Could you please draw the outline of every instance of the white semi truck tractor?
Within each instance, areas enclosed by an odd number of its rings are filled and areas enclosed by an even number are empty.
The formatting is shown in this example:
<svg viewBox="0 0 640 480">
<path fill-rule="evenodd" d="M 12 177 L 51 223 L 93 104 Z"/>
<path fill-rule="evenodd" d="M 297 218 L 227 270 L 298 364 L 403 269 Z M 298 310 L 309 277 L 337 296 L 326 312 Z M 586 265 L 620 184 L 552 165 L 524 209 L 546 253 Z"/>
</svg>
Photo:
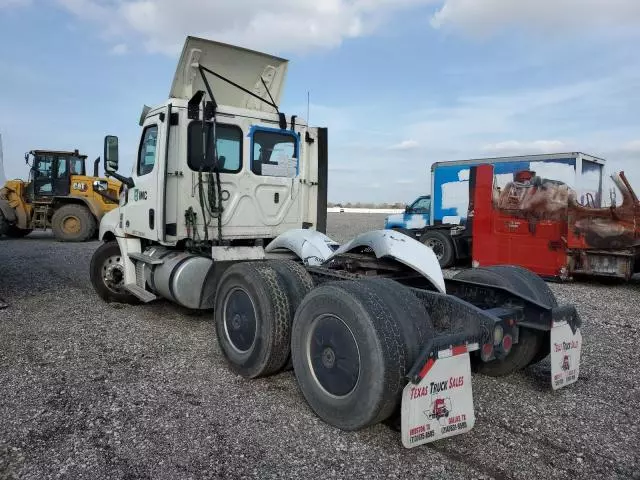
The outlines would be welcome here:
<svg viewBox="0 0 640 480">
<path fill-rule="evenodd" d="M 103 216 L 98 234 L 103 242 L 91 259 L 91 281 L 97 293 L 103 300 L 130 303 L 167 299 L 186 308 L 210 311 L 216 326 L 218 344 L 231 369 L 247 379 L 268 376 L 293 368 L 299 388 L 311 409 L 324 421 L 343 430 L 358 430 L 382 421 L 401 430 L 403 445 L 412 447 L 469 431 L 475 423 L 470 371 L 496 376 L 511 374 L 551 355 L 551 387 L 556 390 L 578 380 L 581 345 L 580 319 L 573 305 L 559 306 L 547 285 L 530 271 L 511 266 L 471 269 L 446 280 L 432 249 L 407 236 L 390 230 L 369 231 L 340 246 L 326 236 L 328 129 L 311 127 L 302 118 L 279 111 L 288 62 L 281 58 L 199 38 L 187 37 L 167 101 L 158 107 L 143 109 L 138 155 L 130 178 L 118 173 L 118 138 L 105 137 L 104 171 L 125 183 L 117 209 Z"/>
</svg>

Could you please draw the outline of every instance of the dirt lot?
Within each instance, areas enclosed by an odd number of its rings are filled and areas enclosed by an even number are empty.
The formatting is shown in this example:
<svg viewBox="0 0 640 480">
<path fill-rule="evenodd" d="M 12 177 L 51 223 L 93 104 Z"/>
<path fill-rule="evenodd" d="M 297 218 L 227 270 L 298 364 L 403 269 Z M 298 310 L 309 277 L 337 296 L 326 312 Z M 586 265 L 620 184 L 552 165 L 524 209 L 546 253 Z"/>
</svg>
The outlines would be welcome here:
<svg viewBox="0 0 640 480">
<path fill-rule="evenodd" d="M 640 365 L 635 336 L 640 333 L 640 284 L 604 285 L 593 283 L 551 286 L 561 302 L 576 303 L 583 318 L 585 343 L 580 380 L 574 386 L 554 393 L 548 386 L 549 365 L 544 363 L 507 378 L 472 377 L 478 422 L 470 434 L 409 450 L 402 448 L 398 434 L 381 425 L 356 433 L 343 433 L 324 424 L 307 407 L 291 372 L 249 383 L 230 373 L 218 349 L 210 316 L 191 316 L 167 302 L 133 307 L 102 303 L 89 285 L 88 264 L 97 243 L 77 245 L 55 243 L 48 235 L 34 235 L 20 241 L 0 240 L 0 296 L 11 305 L 0 312 L 0 478 L 51 478 L 161 478 L 487 478 L 640 478 Z M 382 227 L 382 215 L 329 214 L 329 235 L 342 242 L 359 231 Z"/>
</svg>

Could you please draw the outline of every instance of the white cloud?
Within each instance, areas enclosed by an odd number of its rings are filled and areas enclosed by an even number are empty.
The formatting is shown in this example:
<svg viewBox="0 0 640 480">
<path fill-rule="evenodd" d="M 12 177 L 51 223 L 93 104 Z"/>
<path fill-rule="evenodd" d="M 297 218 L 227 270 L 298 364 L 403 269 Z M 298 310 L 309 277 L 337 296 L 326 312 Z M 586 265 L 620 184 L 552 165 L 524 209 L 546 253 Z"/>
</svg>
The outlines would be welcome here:
<svg viewBox="0 0 640 480">
<path fill-rule="evenodd" d="M 59 4 L 77 16 L 101 23 L 108 35 L 135 37 L 151 52 L 159 52 L 175 55 L 179 52 L 186 35 L 194 35 L 269 52 L 284 51 L 302 51 L 312 48 L 329 48 L 339 46 L 343 40 L 368 35 L 381 26 L 393 13 L 434 3 L 439 0 L 236 0 L 123 0 L 57 0 Z"/>
<path fill-rule="evenodd" d="M 111 54 L 119 56 L 119 55 L 123 55 L 127 54 L 129 50 L 127 45 L 123 43 L 121 43 L 113 46 L 110 51 Z"/>
<path fill-rule="evenodd" d="M 533 1 L 518 0 L 445 0 L 443 6 L 431 17 L 431 25 L 435 28 L 451 28 L 473 34 L 485 35 L 507 27 L 542 30 L 546 31 L 559 27 L 554 33 L 559 34 L 578 29 L 583 30 L 594 27 L 609 27 L 618 28 L 628 26 L 637 26 L 640 22 L 640 2 L 636 0 L 540 0 Z"/>
<path fill-rule="evenodd" d="M 443 106 L 437 106 L 415 111 L 401 119 L 400 123 L 405 125 L 404 132 L 414 138 L 420 138 L 421 144 L 430 149 L 446 149 L 456 153 L 466 150 L 500 150 L 533 148 L 539 151 L 558 148 L 585 149 L 585 144 L 593 145 L 598 143 L 597 135 L 608 142 L 614 141 L 619 145 L 628 140 L 628 133 L 620 130 L 625 125 L 629 125 L 629 119 L 623 114 L 617 114 L 611 106 L 624 99 L 629 106 L 637 103 L 636 94 L 640 71 L 624 70 L 603 77 L 547 88 L 531 88 L 490 95 L 462 96 Z M 607 137 L 607 130 L 616 131 L 619 138 Z M 580 125 L 588 125 L 589 134 L 583 134 L 586 128 Z M 601 120 L 604 111 L 607 119 L 606 123 Z"/>
<path fill-rule="evenodd" d="M 552 0 L 383 0 L 151 0 L 56 0 L 58 4 L 80 18 L 101 24 L 103 36 L 110 38 L 119 37 L 126 41 L 135 39 L 149 51 L 166 53 L 173 56 L 178 53 L 186 35 L 195 35 L 269 52 L 290 51 L 303 51 L 313 48 L 336 48 L 346 39 L 366 36 L 383 27 L 394 13 L 413 9 L 428 22 L 430 12 L 437 8 L 430 19 L 432 27 L 438 29 L 452 29 L 472 34 L 488 34 L 507 27 L 548 30 L 557 27 L 554 32 L 561 34 L 576 28 L 583 30 L 600 26 L 620 28 L 627 26 L 637 26 L 640 22 L 640 0 Z M 33 0 L 0 0 L 0 7 L 27 4 Z"/>
<path fill-rule="evenodd" d="M 410 150 L 415 149 L 419 146 L 419 142 L 415 140 L 411 139 L 408 139 L 396 144 L 389 147 L 390 150 Z"/>
<path fill-rule="evenodd" d="M 550 153 L 554 153 L 561 152 L 567 149 L 565 142 L 558 140 L 540 140 L 525 142 L 514 140 L 510 140 L 484 145 L 481 149 L 486 152 L 505 154 L 527 154 Z"/>
<path fill-rule="evenodd" d="M 640 140 L 633 140 L 626 143 L 622 146 L 622 150 L 626 152 L 633 153 L 640 153 Z"/>
</svg>

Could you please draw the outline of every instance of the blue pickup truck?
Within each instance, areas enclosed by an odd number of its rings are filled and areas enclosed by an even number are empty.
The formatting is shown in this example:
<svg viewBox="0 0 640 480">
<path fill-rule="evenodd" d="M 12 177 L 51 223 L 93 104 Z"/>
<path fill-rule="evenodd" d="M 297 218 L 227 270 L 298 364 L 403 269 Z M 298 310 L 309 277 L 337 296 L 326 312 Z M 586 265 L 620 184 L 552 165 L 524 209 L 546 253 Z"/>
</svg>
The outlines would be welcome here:
<svg viewBox="0 0 640 480">
<path fill-rule="evenodd" d="M 406 207 L 404 213 L 390 215 L 385 218 L 385 229 L 404 230 L 413 231 L 422 229 L 431 224 L 430 223 L 431 195 L 425 195 L 417 198 L 416 200 Z"/>
</svg>

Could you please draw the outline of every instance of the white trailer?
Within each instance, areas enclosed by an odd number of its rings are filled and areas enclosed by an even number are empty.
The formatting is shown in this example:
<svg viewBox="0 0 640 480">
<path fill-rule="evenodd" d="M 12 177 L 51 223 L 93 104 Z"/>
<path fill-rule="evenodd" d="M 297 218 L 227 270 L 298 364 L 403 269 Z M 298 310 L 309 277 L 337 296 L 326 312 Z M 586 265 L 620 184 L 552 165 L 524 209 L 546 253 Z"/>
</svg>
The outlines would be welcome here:
<svg viewBox="0 0 640 480">
<path fill-rule="evenodd" d="M 233 370 L 247 379 L 275 374 L 293 367 L 304 398 L 320 418 L 339 429 L 356 430 L 383 421 L 401 428 L 404 446 L 411 447 L 471 430 L 475 421 L 471 384 L 471 367 L 490 375 L 507 375 L 552 355 L 551 385 L 555 390 L 578 380 L 581 344 L 580 319 L 573 306 L 559 306 L 546 284 L 530 272 L 512 266 L 476 269 L 445 280 L 434 252 L 412 238 L 390 230 L 368 232 L 341 246 L 326 236 L 327 129 L 311 127 L 294 115 L 288 117 L 278 110 L 288 62 L 278 57 L 188 36 L 174 78 L 169 99 L 161 106 L 143 109 L 139 153 L 131 178 L 118 174 L 118 138 L 105 137 L 105 172 L 125 182 L 118 209 L 103 216 L 98 234 L 103 242 L 91 260 L 91 281 L 98 294 L 106 301 L 150 302 L 162 297 L 190 309 L 212 310 L 220 349 Z"/>
</svg>

